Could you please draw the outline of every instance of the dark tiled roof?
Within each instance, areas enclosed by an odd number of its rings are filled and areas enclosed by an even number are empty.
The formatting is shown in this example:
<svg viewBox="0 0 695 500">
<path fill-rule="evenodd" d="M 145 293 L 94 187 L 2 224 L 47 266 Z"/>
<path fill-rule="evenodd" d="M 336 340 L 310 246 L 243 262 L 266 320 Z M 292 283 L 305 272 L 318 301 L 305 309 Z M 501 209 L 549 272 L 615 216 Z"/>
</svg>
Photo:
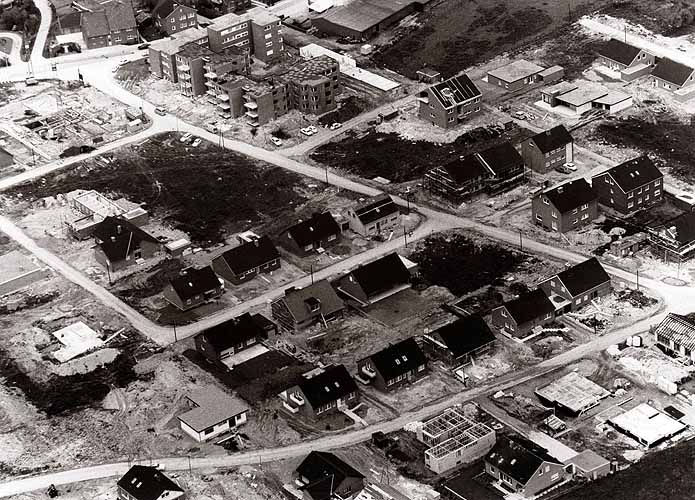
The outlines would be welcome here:
<svg viewBox="0 0 695 500">
<path fill-rule="evenodd" d="M 214 260 L 220 260 L 226 263 L 235 274 L 239 274 L 255 268 L 279 258 L 279 253 L 269 237 L 263 236 L 253 241 L 248 242 L 226 251 Z"/>
<path fill-rule="evenodd" d="M 674 239 L 681 244 L 686 244 L 695 240 L 695 212 L 689 212 L 691 213 L 686 213 L 673 219 L 662 226 L 658 229 L 664 230 L 671 234 Z"/>
<path fill-rule="evenodd" d="M 603 45 L 603 47 L 598 51 L 600 55 L 622 64 L 629 66 L 634 60 L 640 52 L 640 49 L 616 39 L 611 39 Z"/>
<path fill-rule="evenodd" d="M 128 221 L 123 219 L 109 216 L 104 219 L 96 228 L 94 232 L 95 237 L 100 243 L 98 245 L 111 262 L 115 262 L 123 260 L 144 242 L 159 243 L 158 240 L 140 228 Z"/>
<path fill-rule="evenodd" d="M 523 159 L 516 149 L 511 145 L 513 144 L 507 142 L 487 149 L 477 154 L 487 163 L 496 175 L 500 175 L 509 170 L 523 163 Z"/>
<path fill-rule="evenodd" d="M 436 84 L 430 87 L 432 92 L 444 107 L 449 107 L 456 106 L 468 100 L 481 95 L 480 91 L 465 73 L 464 75 L 452 77 L 447 80 Z"/>
<path fill-rule="evenodd" d="M 172 287 L 181 300 L 185 302 L 186 300 L 209 291 L 219 288 L 221 285 L 217 276 L 210 266 L 199 269 L 188 269 L 180 276 L 170 281 Z"/>
<path fill-rule="evenodd" d="M 362 474 L 332 453 L 312 451 L 296 469 L 297 474 L 307 479 L 309 483 L 304 489 L 308 492 L 313 500 L 327 500 L 333 498 L 332 489 L 336 488 L 347 478 L 365 478 Z"/>
<path fill-rule="evenodd" d="M 138 500 L 156 500 L 166 491 L 184 492 L 179 486 L 155 467 L 151 467 L 138 465 L 134 465 L 130 469 L 116 484 L 123 489 L 130 495 Z"/>
<path fill-rule="evenodd" d="M 593 177 L 594 178 L 601 176 L 606 173 L 610 174 L 618 185 L 624 192 L 628 192 L 655 180 L 660 179 L 664 176 L 647 156 L 640 156 L 615 166 L 604 172 Z"/>
<path fill-rule="evenodd" d="M 358 388 L 355 382 L 343 364 L 326 367 L 325 371 L 308 379 L 304 379 L 298 384 L 306 398 L 311 404 L 314 409 L 344 397 L 353 392 L 357 392 Z"/>
<path fill-rule="evenodd" d="M 390 380 L 414 370 L 426 363 L 426 358 L 414 338 L 409 338 L 369 356 L 375 368 L 383 376 L 386 381 Z"/>
<path fill-rule="evenodd" d="M 347 279 L 351 275 L 369 298 L 402 285 L 409 283 L 411 276 L 398 254 L 394 252 L 368 264 L 363 265 L 351 272 Z"/>
<path fill-rule="evenodd" d="M 563 125 L 558 125 L 558 126 L 540 133 L 532 137 L 531 139 L 541 152 L 546 153 L 550 152 L 573 142 L 573 138 Z"/>
<path fill-rule="evenodd" d="M 223 351 L 248 340 L 260 337 L 267 338 L 265 325 L 270 322 L 266 318 L 259 314 L 253 315 L 246 313 L 238 317 L 210 328 L 199 334 L 207 340 L 218 352 Z"/>
<path fill-rule="evenodd" d="M 301 222 L 287 229 L 288 232 L 299 246 L 303 247 L 325 239 L 329 236 L 340 234 L 340 228 L 330 212 L 325 212 L 320 214 L 315 214 L 309 219 Z"/>
<path fill-rule="evenodd" d="M 525 485 L 544 462 L 549 462 L 559 464 L 557 460 L 550 456 L 546 450 L 523 438 L 519 437 L 503 437 L 497 441 L 495 445 L 485 458 L 485 461 L 491 464 L 520 483 Z"/>
<path fill-rule="evenodd" d="M 478 314 L 458 319 L 453 322 L 439 328 L 436 332 L 440 337 L 454 357 L 459 357 L 470 353 L 481 347 L 486 345 L 495 340 L 494 335 L 484 320 Z"/>
<path fill-rule="evenodd" d="M 169 16 L 175 9 L 179 4 L 173 0 L 160 0 L 155 7 L 152 12 L 152 14 L 159 17 L 163 19 Z"/>
<path fill-rule="evenodd" d="M 325 316 L 330 315 L 344 309 L 344 304 L 328 281 L 322 280 L 303 288 L 290 291 L 282 298 L 295 320 L 300 323 L 312 317 L 313 315 L 308 305 L 307 301 L 317 300 L 320 304 L 320 312 Z"/>
<path fill-rule="evenodd" d="M 662 58 L 656 65 L 652 74 L 653 76 L 675 85 L 681 86 L 685 84 L 695 69 L 667 58 Z"/>
<path fill-rule="evenodd" d="M 592 202 L 598 198 L 591 186 L 584 178 L 581 178 L 566 182 L 551 189 L 543 191 L 539 196 L 546 197 L 560 213 L 566 213 L 585 204 Z"/>
<path fill-rule="evenodd" d="M 110 29 L 106 14 L 103 10 L 96 12 L 83 12 L 81 18 L 81 26 L 84 33 L 87 38 L 106 36 L 110 34 Z"/>
<path fill-rule="evenodd" d="M 455 183 L 462 184 L 480 177 L 485 177 L 490 175 L 490 171 L 481 163 L 476 154 L 472 154 L 451 161 L 441 167 Z"/>
<path fill-rule="evenodd" d="M 136 21 L 132 4 L 130 0 L 113 0 L 102 4 L 105 10 L 109 27 L 113 31 L 118 31 L 128 29 L 132 29 L 137 27 L 137 21 Z"/>
<path fill-rule="evenodd" d="M 562 282 L 572 296 L 577 296 L 610 280 L 609 276 L 596 258 L 592 258 L 563 271 L 556 275 Z"/>
<path fill-rule="evenodd" d="M 382 194 L 366 201 L 354 209 L 355 214 L 359 219 L 365 225 L 389 215 L 399 212 L 399 208 L 388 194 Z"/>
<path fill-rule="evenodd" d="M 518 326 L 540 317 L 545 317 L 548 313 L 552 313 L 555 308 L 544 292 L 540 289 L 537 289 L 524 294 L 513 300 L 504 303 L 504 306 Z"/>
</svg>

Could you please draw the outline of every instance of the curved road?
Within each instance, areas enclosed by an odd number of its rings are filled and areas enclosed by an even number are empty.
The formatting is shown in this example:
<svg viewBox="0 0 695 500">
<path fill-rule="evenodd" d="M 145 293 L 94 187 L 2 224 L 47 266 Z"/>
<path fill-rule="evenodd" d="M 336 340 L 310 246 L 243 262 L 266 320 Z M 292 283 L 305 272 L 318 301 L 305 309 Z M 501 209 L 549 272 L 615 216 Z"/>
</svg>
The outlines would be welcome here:
<svg viewBox="0 0 695 500">
<path fill-rule="evenodd" d="M 32 63 L 37 63 L 45 60 L 46 59 L 43 55 L 43 50 L 46 44 L 52 21 L 52 11 L 50 5 L 49 0 L 33 0 L 35 6 L 39 9 L 41 16 L 41 20 L 31 53 L 30 59 Z"/>
</svg>

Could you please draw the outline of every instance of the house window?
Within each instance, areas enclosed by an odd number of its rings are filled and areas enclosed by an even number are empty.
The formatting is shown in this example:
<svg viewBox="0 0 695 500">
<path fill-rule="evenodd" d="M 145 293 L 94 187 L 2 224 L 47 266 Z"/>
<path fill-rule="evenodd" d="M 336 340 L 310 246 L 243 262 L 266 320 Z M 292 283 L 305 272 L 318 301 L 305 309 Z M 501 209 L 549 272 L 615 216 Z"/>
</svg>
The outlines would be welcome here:
<svg viewBox="0 0 695 500">
<path fill-rule="evenodd" d="M 586 213 L 581 216 L 581 220 L 585 220 L 589 218 L 589 214 Z"/>
<path fill-rule="evenodd" d="M 536 215 L 536 220 L 539 222 L 543 222 L 543 219 L 541 215 L 537 214 Z"/>
<path fill-rule="evenodd" d="M 333 235 L 329 235 L 327 239 L 328 241 L 332 241 L 336 240 L 337 237 L 334 233 Z"/>
<path fill-rule="evenodd" d="M 627 204 L 627 208 L 630 209 L 628 208 L 633 208 L 634 204 L 634 203 L 631 202 Z"/>
<path fill-rule="evenodd" d="M 507 314 L 505 309 L 503 307 L 500 311 L 501 316 L 503 317 L 507 317 Z"/>
<path fill-rule="evenodd" d="M 304 251 L 311 251 L 313 247 L 313 245 L 309 244 L 304 247 Z"/>
<path fill-rule="evenodd" d="M 551 214 L 553 218 L 558 218 L 557 212 L 553 210 Z"/>
<path fill-rule="evenodd" d="M 576 207 L 574 210 L 573 208 L 572 214 L 576 214 L 578 213 L 578 209 Z"/>
<path fill-rule="evenodd" d="M 642 197 L 638 198 L 637 203 L 640 204 L 642 203 L 642 198 L 640 198 Z"/>
<path fill-rule="evenodd" d="M 547 198 L 543 198 L 543 202 L 545 205 L 549 205 L 549 200 Z"/>
<path fill-rule="evenodd" d="M 606 175 L 604 178 L 604 181 L 605 183 L 609 183 L 609 179 Z"/>
<path fill-rule="evenodd" d="M 650 195 L 648 194 L 646 195 L 645 196 L 645 201 L 648 201 L 650 199 Z"/>
<path fill-rule="evenodd" d="M 655 180 L 657 181 L 654 181 L 653 185 L 656 187 L 658 187 L 660 184 L 660 180 Z"/>
<path fill-rule="evenodd" d="M 589 205 L 587 204 L 585 204 L 581 206 L 581 210 L 585 210 L 588 209 Z"/>
<path fill-rule="evenodd" d="M 634 196 L 634 192 L 630 192 L 627 194 L 627 198 L 629 199 L 632 199 Z"/>
<path fill-rule="evenodd" d="M 659 189 L 655 189 L 654 191 L 654 195 L 655 197 L 659 195 L 660 194 L 660 190 Z"/>
<path fill-rule="evenodd" d="M 573 221 L 573 225 L 576 225 L 578 223 L 578 219 L 575 218 Z"/>
</svg>

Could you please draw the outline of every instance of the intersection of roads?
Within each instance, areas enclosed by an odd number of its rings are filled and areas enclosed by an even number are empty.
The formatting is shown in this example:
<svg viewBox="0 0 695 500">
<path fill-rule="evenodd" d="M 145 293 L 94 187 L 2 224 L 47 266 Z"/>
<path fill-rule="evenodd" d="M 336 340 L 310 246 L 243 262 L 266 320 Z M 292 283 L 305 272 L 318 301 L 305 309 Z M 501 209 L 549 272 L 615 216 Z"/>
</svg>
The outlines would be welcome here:
<svg viewBox="0 0 695 500">
<path fill-rule="evenodd" d="M 393 419 L 346 432 L 284 447 L 203 458 L 175 457 L 153 457 L 150 461 L 170 470 L 185 470 L 192 468 L 224 467 L 290 458 L 306 454 L 312 450 L 328 450 L 353 445 L 369 439 L 374 431 L 395 431 L 410 422 L 425 419 L 454 404 L 471 400 L 494 391 L 505 389 L 604 349 L 630 335 L 644 332 L 670 312 L 691 313 L 695 302 L 695 288 L 674 286 L 657 280 L 641 277 L 638 284 L 663 298 L 664 307 L 654 315 L 600 337 L 532 367 L 505 376 L 403 414 Z M 0 70 L 0 81 L 23 81 L 30 72 L 37 78 L 77 79 L 79 71 L 86 83 L 129 106 L 142 107 L 154 122 L 149 129 L 106 145 L 90 153 L 50 163 L 0 181 L 0 190 L 43 176 L 85 159 L 130 144 L 139 142 L 158 133 L 177 130 L 191 133 L 217 144 L 219 136 L 169 115 L 161 116 L 154 114 L 154 105 L 127 91 L 115 81 L 112 70 L 123 57 L 133 60 L 145 55 L 132 47 L 112 47 L 46 60 L 41 55 L 51 21 L 51 11 L 47 0 L 34 0 L 42 15 L 41 25 L 30 63 L 19 63 Z M 81 287 L 106 306 L 118 312 L 137 330 L 163 346 L 193 335 L 282 295 L 284 289 L 291 285 L 301 287 L 311 283 L 309 276 L 188 325 L 176 328 L 176 339 L 173 329 L 155 324 L 47 249 L 41 247 L 8 218 L 0 216 L 0 230 L 66 279 Z M 285 150 L 270 151 L 225 137 L 222 147 L 338 187 L 371 196 L 380 192 L 376 189 L 303 162 L 300 155 L 332 137 L 330 133 L 307 144 Z M 0 484 L 0 496 L 8 496 L 56 485 L 121 475 L 129 468 L 131 462 L 119 462 L 18 478 Z M 426 221 L 413 232 L 412 241 L 443 231 L 459 228 L 471 229 L 493 239 L 514 245 L 519 244 L 518 232 L 483 224 L 467 218 L 416 205 L 409 205 L 423 215 Z M 338 262 L 314 274 L 314 279 L 322 279 L 356 267 L 363 262 L 373 260 L 395 250 L 403 244 L 399 237 L 366 252 Z M 524 250 L 574 263 L 586 260 L 586 256 L 565 248 L 552 246 L 524 237 Z M 635 282 L 633 274 L 614 266 L 603 265 L 616 281 L 631 285 Z M 350 121 L 341 131 L 370 119 L 378 113 L 379 108 Z M 606 165 L 613 164 L 608 160 L 578 147 L 577 153 Z M 406 201 L 394 196 L 398 204 L 405 205 Z"/>
</svg>

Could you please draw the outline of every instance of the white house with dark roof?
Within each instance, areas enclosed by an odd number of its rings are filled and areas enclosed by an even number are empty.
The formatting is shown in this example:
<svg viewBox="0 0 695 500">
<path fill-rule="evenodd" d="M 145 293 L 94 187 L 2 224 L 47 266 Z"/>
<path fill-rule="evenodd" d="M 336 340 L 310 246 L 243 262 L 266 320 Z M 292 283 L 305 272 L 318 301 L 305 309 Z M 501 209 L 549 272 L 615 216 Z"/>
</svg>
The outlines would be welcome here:
<svg viewBox="0 0 695 500">
<path fill-rule="evenodd" d="M 598 217 L 598 196 L 586 180 L 582 177 L 564 182 L 558 185 L 537 191 L 532 197 L 532 207 L 531 216 L 534 223 L 548 230 L 564 233 L 581 228 L 589 224 Z"/>
<path fill-rule="evenodd" d="M 134 465 L 121 477 L 117 483 L 117 494 L 119 500 L 173 500 L 185 498 L 185 493 L 181 487 L 156 467 L 150 466 Z"/>
<path fill-rule="evenodd" d="M 655 63 L 655 56 L 650 52 L 617 39 L 609 39 L 598 51 L 599 58 L 598 62 L 603 65 L 614 71 L 620 72 L 622 81 L 631 81 L 639 77 L 650 73 Z"/>
<path fill-rule="evenodd" d="M 610 294 L 612 290 L 610 277 L 596 258 L 590 258 L 555 275 L 541 282 L 538 287 L 543 290 L 553 304 L 556 316 L 581 309 L 596 299 Z"/>
<path fill-rule="evenodd" d="M 461 123 L 470 119 L 481 111 L 481 91 L 466 74 L 459 76 L 455 76 L 430 86 L 418 96 L 419 108 L 419 118 L 445 129 L 455 127 Z"/>
<path fill-rule="evenodd" d="M 394 252 L 371 262 L 363 265 L 334 281 L 333 285 L 337 291 L 349 304 L 364 307 L 368 306 L 411 287 L 411 274 L 404 262 L 398 254 Z"/>
<path fill-rule="evenodd" d="M 651 159 L 643 155 L 612 167 L 592 177 L 592 186 L 598 197 L 599 203 L 622 214 L 628 214 L 663 202 L 664 198 L 663 189 L 663 175 Z"/>
<path fill-rule="evenodd" d="M 522 142 L 521 145 L 521 153 L 526 165 L 533 170 L 540 173 L 546 173 L 565 163 L 573 162 L 574 158 L 573 151 L 573 138 L 567 129 L 562 124 L 539 133 Z"/>
<path fill-rule="evenodd" d="M 405 384 L 414 382 L 426 375 L 428 362 L 426 357 L 414 338 L 409 338 L 387 347 L 357 362 L 358 374 L 358 380 L 365 383 L 370 383 L 381 391 L 392 391 Z"/>
<path fill-rule="evenodd" d="M 348 209 L 348 223 L 351 230 L 360 235 L 367 237 L 388 233 L 402 227 L 400 210 L 389 194 L 383 193 L 383 194 L 370 198 L 357 205 Z"/>
<path fill-rule="evenodd" d="M 695 82 L 695 68 L 686 65 L 668 58 L 661 58 L 651 74 L 651 82 L 654 87 L 662 88 L 674 92 L 686 87 L 692 86 Z"/>
<path fill-rule="evenodd" d="M 273 318 L 283 330 L 293 332 L 298 331 L 317 323 L 327 326 L 327 323 L 342 317 L 345 307 L 343 300 L 338 295 L 329 282 L 322 280 L 301 289 L 291 287 L 286 290 L 284 296 L 271 303 L 271 309 Z"/>
<path fill-rule="evenodd" d="M 555 308 L 546 295 L 542 290 L 536 289 L 507 302 L 492 310 L 491 317 L 492 324 L 504 335 L 518 342 L 524 342 L 542 331 L 542 327 L 555 319 Z"/>
<path fill-rule="evenodd" d="M 198 442 L 205 442 L 234 429 L 241 425 L 246 423 L 249 409 L 248 405 L 239 399 L 212 387 L 206 387 L 195 392 L 189 393 L 185 397 L 189 410 L 177 416 L 182 430 Z"/>
</svg>

